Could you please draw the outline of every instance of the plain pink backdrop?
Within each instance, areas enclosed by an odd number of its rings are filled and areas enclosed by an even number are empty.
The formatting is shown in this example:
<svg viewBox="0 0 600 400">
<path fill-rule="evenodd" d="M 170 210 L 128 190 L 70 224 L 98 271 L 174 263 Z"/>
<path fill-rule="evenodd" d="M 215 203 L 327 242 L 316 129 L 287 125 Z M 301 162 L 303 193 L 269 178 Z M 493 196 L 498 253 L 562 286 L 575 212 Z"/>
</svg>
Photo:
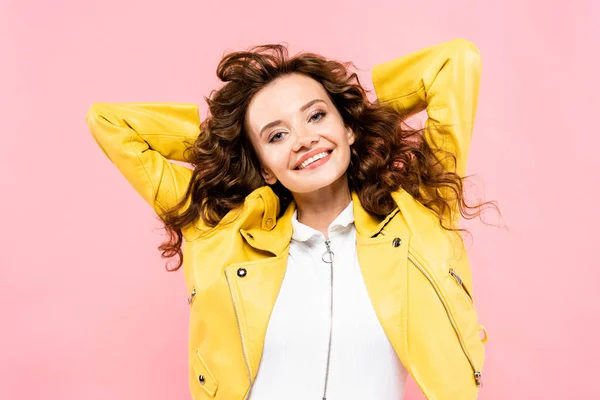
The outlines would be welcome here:
<svg viewBox="0 0 600 400">
<path fill-rule="evenodd" d="M 480 48 L 483 64 L 480 104 L 469 166 L 482 195 L 499 201 L 507 229 L 489 227 L 476 220 L 467 224 L 474 236 L 470 246 L 478 311 L 490 337 L 480 399 L 599 399 L 600 355 L 598 229 L 600 223 L 599 134 L 595 117 L 599 114 L 600 3 L 593 0 L 556 3 L 536 1 L 311 1 L 131 1 L 29 1 L 1 0 L 0 5 L 0 152 L 2 228 L 0 239 L 0 399 L 188 399 L 187 370 L 187 304 L 182 272 L 167 273 L 157 247 L 164 240 L 160 222 L 92 141 L 84 117 L 92 102 L 171 101 L 200 103 L 217 84 L 215 67 L 224 52 L 267 42 L 289 42 L 292 51 L 311 50 L 342 60 L 351 60 L 366 71 L 375 64 L 430 45 L 458 37 L 468 38 Z M 420 398 L 412 386 L 408 399 Z"/>
</svg>

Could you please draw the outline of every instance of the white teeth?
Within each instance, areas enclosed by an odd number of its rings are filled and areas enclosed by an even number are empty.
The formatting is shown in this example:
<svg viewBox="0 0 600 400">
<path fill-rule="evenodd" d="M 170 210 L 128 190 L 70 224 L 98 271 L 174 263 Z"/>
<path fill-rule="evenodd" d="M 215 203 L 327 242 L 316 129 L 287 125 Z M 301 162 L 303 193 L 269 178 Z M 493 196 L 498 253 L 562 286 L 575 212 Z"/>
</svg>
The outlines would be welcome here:
<svg viewBox="0 0 600 400">
<path fill-rule="evenodd" d="M 298 169 L 302 169 L 305 168 L 312 163 L 327 156 L 330 153 L 326 152 L 322 152 L 304 161 L 298 168 Z"/>
</svg>

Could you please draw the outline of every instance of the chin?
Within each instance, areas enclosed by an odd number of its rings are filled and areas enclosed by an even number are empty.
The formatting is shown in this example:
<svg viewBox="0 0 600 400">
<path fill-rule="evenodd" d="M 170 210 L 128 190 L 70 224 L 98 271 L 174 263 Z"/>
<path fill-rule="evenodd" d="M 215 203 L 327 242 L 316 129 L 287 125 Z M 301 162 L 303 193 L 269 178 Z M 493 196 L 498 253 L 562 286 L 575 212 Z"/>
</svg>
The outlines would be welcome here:
<svg viewBox="0 0 600 400">
<path fill-rule="evenodd" d="M 325 176 L 321 176 L 316 178 L 308 178 L 301 182 L 297 180 L 290 185 L 291 186 L 283 185 L 287 188 L 293 193 L 305 194 L 314 192 L 332 185 L 340 179 L 344 174 L 340 176 L 333 176 L 329 177 Z"/>
</svg>

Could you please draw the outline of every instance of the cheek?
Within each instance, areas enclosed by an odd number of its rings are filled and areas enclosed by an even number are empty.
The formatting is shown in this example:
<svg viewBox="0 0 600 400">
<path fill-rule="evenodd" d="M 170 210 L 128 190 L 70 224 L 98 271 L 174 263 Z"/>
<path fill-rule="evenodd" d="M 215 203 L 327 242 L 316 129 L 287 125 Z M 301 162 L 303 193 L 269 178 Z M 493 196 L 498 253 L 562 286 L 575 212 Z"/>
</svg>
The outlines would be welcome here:
<svg viewBox="0 0 600 400">
<path fill-rule="evenodd" d="M 288 169 L 288 159 L 285 152 L 280 149 L 276 149 L 272 148 L 266 150 L 263 157 L 264 165 L 269 169 L 275 173 Z"/>
<path fill-rule="evenodd" d="M 340 145 L 349 145 L 352 139 L 348 137 L 348 132 L 345 125 L 341 119 L 336 119 L 330 122 L 332 123 L 326 127 L 327 131 L 333 134 L 331 139 L 335 140 L 336 144 Z"/>
</svg>

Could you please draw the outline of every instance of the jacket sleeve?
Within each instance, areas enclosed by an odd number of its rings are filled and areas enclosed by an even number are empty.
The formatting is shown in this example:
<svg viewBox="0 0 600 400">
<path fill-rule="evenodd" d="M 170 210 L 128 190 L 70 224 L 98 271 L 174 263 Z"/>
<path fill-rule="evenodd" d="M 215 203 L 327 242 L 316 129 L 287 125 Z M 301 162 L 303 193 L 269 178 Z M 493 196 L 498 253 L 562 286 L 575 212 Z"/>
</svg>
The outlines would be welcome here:
<svg viewBox="0 0 600 400">
<path fill-rule="evenodd" d="M 374 67 L 372 72 L 374 88 L 380 102 L 388 103 L 401 112 L 408 114 L 426 109 L 428 116 L 426 124 L 425 137 L 433 148 L 449 152 L 456 157 L 456 173 L 463 177 L 466 173 L 466 166 L 475 118 L 480 83 L 481 63 L 479 51 L 474 44 L 464 39 L 456 39 L 429 47 Z M 443 162 L 447 169 L 453 170 L 452 165 L 448 160 Z M 442 126 L 441 132 L 436 130 L 435 126 Z"/>
<path fill-rule="evenodd" d="M 99 146 L 110 160 L 120 171 L 131 185 L 158 214 L 165 212 L 179 202 L 186 192 L 192 173 L 190 169 L 167 160 L 185 161 L 184 154 L 186 142 L 193 143 L 200 133 L 200 123 L 197 105 L 188 104 L 168 103 L 138 103 L 118 104 L 96 103 L 89 110 L 86 119 L 92 135 Z"/>
</svg>

